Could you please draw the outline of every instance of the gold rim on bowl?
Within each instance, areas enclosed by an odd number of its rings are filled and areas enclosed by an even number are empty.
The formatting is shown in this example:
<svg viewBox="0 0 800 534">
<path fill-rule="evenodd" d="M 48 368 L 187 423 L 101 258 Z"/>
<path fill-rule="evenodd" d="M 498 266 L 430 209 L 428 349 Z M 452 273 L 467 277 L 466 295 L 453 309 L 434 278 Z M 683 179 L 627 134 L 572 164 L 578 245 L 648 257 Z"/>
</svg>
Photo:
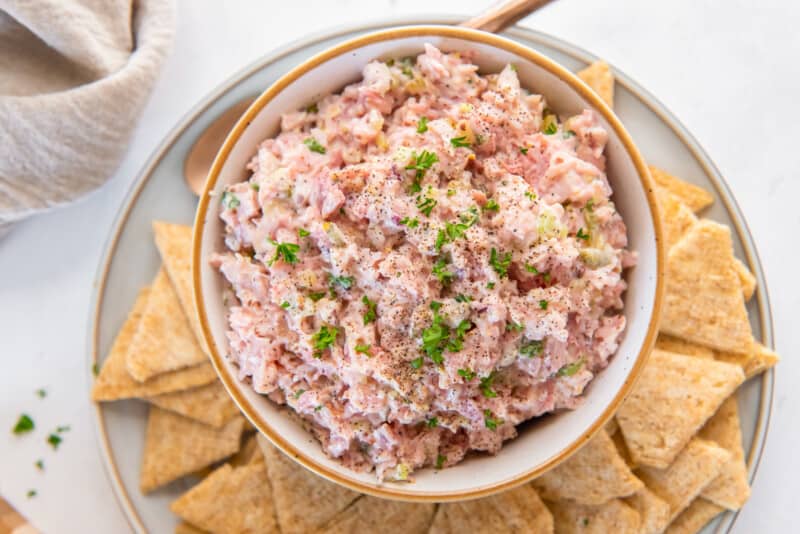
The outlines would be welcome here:
<svg viewBox="0 0 800 534">
<path fill-rule="evenodd" d="M 497 35 L 461 27 L 430 25 L 422 25 L 386 29 L 347 40 L 308 59 L 278 79 L 258 97 L 234 126 L 216 156 L 198 204 L 193 231 L 192 258 L 192 273 L 194 297 L 199 323 L 214 366 L 223 384 L 245 416 L 278 448 L 306 468 L 320 476 L 353 490 L 378 497 L 421 502 L 440 502 L 476 498 L 510 489 L 531 480 L 565 460 L 593 437 L 613 415 L 630 392 L 644 366 L 656 339 L 663 293 L 664 250 L 661 225 L 654 190 L 647 166 L 627 131 L 613 112 L 595 93 L 571 72 L 543 55 L 525 46 Z M 342 475 L 310 458 L 276 433 L 238 389 L 238 379 L 229 372 L 217 348 L 209 326 L 201 283 L 202 241 L 210 198 L 228 156 L 248 125 L 273 98 L 301 76 L 327 61 L 361 47 L 388 40 L 423 36 L 454 38 L 485 44 L 514 54 L 537 65 L 565 82 L 597 111 L 601 114 L 619 138 L 636 169 L 647 200 L 656 239 L 656 283 L 650 319 L 644 341 L 631 370 L 616 395 L 598 418 L 568 446 L 538 466 L 508 479 L 470 490 L 450 493 L 405 491 L 402 486 L 385 485 L 381 486 L 369 485 Z"/>
</svg>

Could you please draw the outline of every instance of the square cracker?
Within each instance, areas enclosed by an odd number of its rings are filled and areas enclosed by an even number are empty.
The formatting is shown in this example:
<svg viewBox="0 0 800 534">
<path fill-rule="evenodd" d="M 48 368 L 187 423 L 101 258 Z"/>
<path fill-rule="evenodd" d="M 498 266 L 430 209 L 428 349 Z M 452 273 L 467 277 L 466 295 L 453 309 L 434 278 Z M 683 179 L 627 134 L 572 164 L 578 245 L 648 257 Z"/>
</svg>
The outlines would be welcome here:
<svg viewBox="0 0 800 534">
<path fill-rule="evenodd" d="M 234 468 L 227 464 L 223 465 L 171 504 L 170 509 L 183 519 L 208 531 L 218 534 L 263 533 L 278 532 L 270 484 L 264 462 Z"/>
<path fill-rule="evenodd" d="M 698 220 L 693 211 L 676 196 L 667 190 L 659 187 L 656 191 L 656 196 L 659 206 L 666 250 L 668 251 Z"/>
<path fill-rule="evenodd" d="M 238 408 L 228 394 L 221 382 L 217 380 L 209 384 L 195 388 L 146 398 L 151 404 L 216 428 L 220 428 L 240 412 Z"/>
<path fill-rule="evenodd" d="M 208 352 L 203 335 L 200 329 L 194 302 L 191 260 L 192 248 L 192 227 L 190 226 L 159 221 L 153 221 L 152 225 L 154 233 L 156 245 L 167 273 L 178 295 L 180 303 L 203 350 Z"/>
<path fill-rule="evenodd" d="M 436 504 L 428 503 L 411 503 L 382 499 L 369 496 L 361 496 L 350 506 L 341 512 L 318 533 L 331 534 L 357 534 L 383 532 L 389 532 L 393 527 L 404 534 L 427 534 L 436 508 Z"/>
<path fill-rule="evenodd" d="M 140 478 L 140 488 L 144 494 L 183 476 L 201 469 L 235 453 L 239 450 L 244 420 L 242 416 L 237 416 L 219 430 L 154 406 L 152 406 L 149 413 Z"/>
<path fill-rule="evenodd" d="M 654 494 L 646 487 L 635 494 L 623 500 L 632 507 L 639 513 L 641 520 L 640 530 L 639 534 L 660 534 L 670 522 L 670 507 L 668 503 Z"/>
<path fill-rule="evenodd" d="M 107 401 L 137 397 L 145 397 L 178 391 L 211 383 L 216 380 L 216 373 L 209 361 L 177 371 L 161 374 L 145 382 L 138 382 L 129 375 L 126 369 L 126 355 L 149 296 L 149 287 L 141 290 L 129 315 L 116 337 L 92 388 L 92 399 L 96 401 Z"/>
<path fill-rule="evenodd" d="M 746 265 L 740 260 L 737 257 L 734 261 L 734 269 L 736 272 L 741 284 L 743 295 L 746 301 L 749 301 L 752 297 L 755 291 L 757 284 L 756 278 Z"/>
<path fill-rule="evenodd" d="M 544 499 L 551 500 L 570 499 L 579 504 L 598 505 L 606 502 L 613 498 L 628 496 L 644 488 L 642 482 L 634 476 L 605 430 L 601 430 L 597 435 L 568 459 L 532 482 Z"/>
<path fill-rule="evenodd" d="M 547 506 L 553 515 L 556 534 L 640 534 L 641 519 L 637 511 L 618 499 L 614 499 L 604 504 L 596 506 L 581 505 L 568 501 L 546 502 Z"/>
<path fill-rule="evenodd" d="M 649 169 L 654 181 L 659 187 L 668 191 L 677 197 L 680 201 L 688 206 L 695 214 L 713 203 L 713 196 L 707 191 L 700 187 L 680 179 L 655 166 L 650 165 Z"/>
<path fill-rule="evenodd" d="M 321 529 L 358 498 L 359 494 L 323 479 L 297 464 L 272 445 L 263 436 L 258 435 L 257 440 L 265 459 L 273 493 L 273 498 L 280 530 L 284 534 L 303 534 Z"/>
<path fill-rule="evenodd" d="M 142 382 L 160 374 L 199 364 L 208 359 L 197 343 L 188 321 L 181 307 L 176 293 L 166 273 L 162 267 L 153 281 L 148 299 L 126 357 L 127 372 L 135 379 Z"/>
<path fill-rule="evenodd" d="M 731 458 L 725 463 L 716 479 L 703 489 L 701 496 L 716 504 L 732 510 L 740 509 L 750 496 L 750 489 L 747 478 L 747 469 L 742 442 L 741 426 L 738 409 L 738 402 L 735 396 L 730 396 L 699 432 L 700 437 L 714 442 L 731 453 Z"/>
<path fill-rule="evenodd" d="M 669 504 L 670 511 L 670 521 L 679 515 L 721 471 L 723 466 L 731 459 L 732 455 L 727 451 L 713 442 L 694 438 L 684 449 L 667 469 L 660 469 L 644 467 L 638 469 L 637 474 L 645 483 L 650 491 Z"/>
<path fill-rule="evenodd" d="M 668 253 L 665 290 L 661 328 L 663 332 L 723 351 L 748 352 L 754 343 L 738 276 L 733 267 L 734 260 L 730 228 L 711 221 L 703 220 L 693 226 L 689 231 Z"/>
<path fill-rule="evenodd" d="M 697 498 L 672 522 L 666 530 L 664 534 L 694 534 L 698 532 L 710 521 L 725 509 L 702 498 Z"/>
<path fill-rule="evenodd" d="M 576 74 L 583 81 L 605 101 L 608 106 L 613 108 L 614 98 L 614 87 L 615 81 L 608 64 L 602 61 L 596 61 Z"/>
<path fill-rule="evenodd" d="M 722 403 L 745 379 L 741 368 L 726 363 L 663 351 L 654 349 L 633 391 L 618 411 L 616 416 L 627 447 L 634 463 L 663 469 L 668 467 L 692 437 L 717 410 Z"/>
<path fill-rule="evenodd" d="M 500 532 L 513 532 L 521 534 L 545 534 L 554 532 L 553 517 L 531 485 L 524 485 L 515 489 L 488 497 L 473 500 L 441 504 L 430 527 L 430 534 L 496 534 Z"/>
</svg>

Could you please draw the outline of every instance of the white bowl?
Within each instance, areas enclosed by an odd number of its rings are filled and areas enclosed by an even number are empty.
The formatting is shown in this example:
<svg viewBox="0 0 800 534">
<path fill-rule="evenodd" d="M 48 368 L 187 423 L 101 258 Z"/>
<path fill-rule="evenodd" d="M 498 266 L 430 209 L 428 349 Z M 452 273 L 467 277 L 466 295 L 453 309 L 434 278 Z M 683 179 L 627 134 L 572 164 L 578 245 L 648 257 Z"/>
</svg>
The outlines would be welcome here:
<svg viewBox="0 0 800 534">
<path fill-rule="evenodd" d="M 216 158 L 199 204 L 194 231 L 193 262 L 195 299 L 200 323 L 213 361 L 223 383 L 246 416 L 275 445 L 311 471 L 357 491 L 389 498 L 423 501 L 444 501 L 484 496 L 526 482 L 558 464 L 587 442 L 609 419 L 632 388 L 656 337 L 662 289 L 663 255 L 661 235 L 653 189 L 645 163 L 615 115 L 585 84 L 564 68 L 528 48 L 495 35 L 459 27 L 439 26 L 410 26 L 382 31 L 350 40 L 312 58 L 279 79 L 256 100 L 234 127 Z M 587 108 L 596 110 L 610 135 L 606 150 L 608 177 L 614 191 L 613 200 L 627 224 L 630 248 L 638 253 L 638 265 L 625 274 L 630 287 L 624 295 L 627 326 L 623 341 L 607 368 L 592 381 L 585 395 L 585 403 L 576 410 L 543 417 L 520 426 L 518 437 L 507 442 L 496 456 L 472 454 L 459 464 L 443 470 L 423 469 L 415 472 L 413 483 L 378 482 L 374 474 L 354 472 L 324 454 L 318 442 L 283 408 L 254 392 L 249 385 L 238 380 L 236 367 L 225 357 L 227 321 L 222 296 L 226 281 L 207 261 L 211 253 L 224 250 L 223 225 L 219 218 L 219 202 L 214 202 L 226 185 L 248 179 L 245 167 L 261 140 L 278 134 L 281 114 L 301 107 L 323 95 L 340 91 L 344 86 L 360 79 L 363 66 L 372 59 L 418 55 L 426 42 L 447 51 L 476 50 L 481 73 L 499 72 L 508 62 L 516 64 L 522 86 L 545 96 L 549 106 L 561 115 L 574 115 Z"/>
</svg>

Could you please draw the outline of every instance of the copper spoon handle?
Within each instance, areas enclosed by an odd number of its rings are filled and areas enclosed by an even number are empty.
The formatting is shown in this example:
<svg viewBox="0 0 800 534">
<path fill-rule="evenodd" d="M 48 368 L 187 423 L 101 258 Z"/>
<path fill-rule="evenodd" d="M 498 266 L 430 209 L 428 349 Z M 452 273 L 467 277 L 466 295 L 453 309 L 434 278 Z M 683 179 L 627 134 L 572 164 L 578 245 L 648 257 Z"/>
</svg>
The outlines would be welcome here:
<svg viewBox="0 0 800 534">
<path fill-rule="evenodd" d="M 197 195 L 201 194 L 205 183 L 207 174 L 220 147 L 238 119 L 254 100 L 256 96 L 250 96 L 236 103 L 217 117 L 196 140 L 185 158 L 183 171 L 185 179 L 190 189 Z M 492 32 L 499 32 L 552 0 L 507 0 L 491 7 L 481 14 L 461 24 L 460 26 Z"/>
<path fill-rule="evenodd" d="M 499 32 L 523 18 L 529 14 L 550 2 L 552 0 L 508 0 L 492 6 L 482 13 L 460 24 L 460 26 L 481 30 L 492 33 Z"/>
</svg>

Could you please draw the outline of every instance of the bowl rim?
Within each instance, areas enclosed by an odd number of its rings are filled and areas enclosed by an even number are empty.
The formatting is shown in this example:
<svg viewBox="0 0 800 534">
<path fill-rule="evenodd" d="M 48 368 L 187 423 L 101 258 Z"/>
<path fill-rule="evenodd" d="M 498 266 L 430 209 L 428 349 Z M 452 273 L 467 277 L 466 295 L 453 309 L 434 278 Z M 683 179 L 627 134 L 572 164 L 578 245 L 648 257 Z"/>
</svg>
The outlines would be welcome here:
<svg viewBox="0 0 800 534">
<path fill-rule="evenodd" d="M 395 27 L 372 32 L 346 40 L 309 58 L 280 77 L 261 93 L 235 124 L 215 157 L 197 207 L 192 235 L 192 287 L 197 319 L 212 363 L 221 381 L 241 411 L 270 442 L 303 467 L 328 480 L 355 491 L 381 498 L 418 502 L 442 502 L 478 498 L 514 488 L 539 476 L 567 459 L 599 432 L 629 394 L 641 373 L 657 338 L 664 289 L 665 250 L 659 209 L 655 194 L 655 187 L 646 164 L 627 131 L 608 105 L 575 74 L 546 56 L 526 46 L 498 35 L 459 26 L 425 24 Z M 510 478 L 465 491 L 441 492 L 408 492 L 403 485 L 369 485 L 324 466 L 296 448 L 273 429 L 250 402 L 239 390 L 240 382 L 227 368 L 217 347 L 208 322 L 201 277 L 202 243 L 211 196 L 227 158 L 249 124 L 269 102 L 300 77 L 324 63 L 349 52 L 374 43 L 403 38 L 424 36 L 452 38 L 476 42 L 509 52 L 535 64 L 562 80 L 599 112 L 617 135 L 634 166 L 646 197 L 655 235 L 656 259 L 655 288 L 649 322 L 643 343 L 627 377 L 609 404 L 585 431 L 559 452 L 535 467 Z"/>
</svg>

